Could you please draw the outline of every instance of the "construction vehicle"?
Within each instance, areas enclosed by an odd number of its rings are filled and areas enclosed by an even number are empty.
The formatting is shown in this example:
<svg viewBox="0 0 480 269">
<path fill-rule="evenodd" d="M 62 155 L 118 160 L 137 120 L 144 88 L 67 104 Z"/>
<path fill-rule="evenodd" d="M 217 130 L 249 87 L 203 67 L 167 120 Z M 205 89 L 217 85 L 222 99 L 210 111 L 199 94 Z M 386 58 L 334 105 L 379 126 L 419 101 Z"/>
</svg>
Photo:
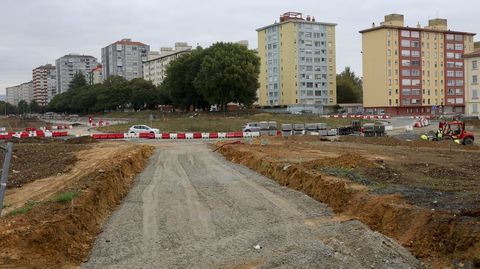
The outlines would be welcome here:
<svg viewBox="0 0 480 269">
<path fill-rule="evenodd" d="M 456 141 L 464 145 L 472 145 L 474 142 L 474 135 L 472 132 L 465 130 L 465 122 L 461 121 L 454 121 L 450 122 L 439 122 L 439 128 L 437 132 L 433 137 L 432 140 L 436 141 L 443 140 L 451 140 Z"/>
<path fill-rule="evenodd" d="M 361 133 L 366 137 L 385 136 L 386 134 L 385 125 L 381 123 L 378 122 L 374 123 L 365 123 L 361 129 Z"/>
</svg>

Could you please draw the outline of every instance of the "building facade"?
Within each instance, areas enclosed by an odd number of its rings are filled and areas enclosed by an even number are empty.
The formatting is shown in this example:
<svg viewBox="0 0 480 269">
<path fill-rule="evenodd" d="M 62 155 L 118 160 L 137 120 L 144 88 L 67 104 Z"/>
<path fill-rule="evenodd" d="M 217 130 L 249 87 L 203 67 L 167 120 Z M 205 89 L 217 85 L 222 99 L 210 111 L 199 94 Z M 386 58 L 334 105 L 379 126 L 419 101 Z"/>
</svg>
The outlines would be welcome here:
<svg viewBox="0 0 480 269">
<path fill-rule="evenodd" d="M 280 16 L 280 22 L 257 29 L 258 35 L 258 54 L 261 60 L 261 67 L 259 79 L 260 85 L 258 93 L 258 102 L 260 106 L 285 106 L 298 104 L 332 106 L 336 104 L 336 63 L 335 24 L 329 23 L 316 22 L 315 18 L 308 16 L 304 19 L 301 13 L 288 12 Z"/>
<path fill-rule="evenodd" d="M 19 102 L 23 100 L 24 101 L 28 103 L 31 103 L 33 99 L 33 85 L 32 81 L 29 82 L 14 86 L 6 88 L 6 101 L 11 104 L 17 106 Z"/>
<path fill-rule="evenodd" d="M 148 59 L 143 63 L 143 78 L 146 80 L 152 81 L 152 84 L 159 85 L 163 82 L 166 77 L 166 70 L 170 62 L 176 59 L 180 56 L 187 53 L 191 52 L 192 47 L 186 43 L 182 42 L 175 43 L 175 48 L 166 47 L 162 47 L 159 52 L 150 52 Z"/>
<path fill-rule="evenodd" d="M 359 32 L 362 34 L 363 88 L 363 103 L 366 111 L 396 115 L 409 115 L 447 113 L 465 113 L 465 62 L 462 55 L 473 51 L 473 33 L 454 31 L 448 30 L 447 19 L 431 19 L 427 27 L 409 27 L 404 25 L 404 16 L 399 14 L 385 15 L 385 21 L 379 25 Z"/>
<path fill-rule="evenodd" d="M 33 98 L 38 104 L 42 106 L 46 106 L 57 93 L 57 83 L 56 76 L 57 74 L 56 67 L 50 64 L 48 64 L 35 68 L 32 72 L 33 94 Z"/>
<path fill-rule="evenodd" d="M 465 59 L 466 73 L 466 97 L 465 114 L 471 116 L 480 116 L 480 88 L 479 84 L 480 80 L 480 67 L 479 69 L 480 61 L 480 41 L 475 44 L 475 51 L 471 53 L 463 55 Z"/>
<path fill-rule="evenodd" d="M 57 84 L 57 94 L 67 92 L 69 89 L 69 85 L 71 81 L 76 73 L 80 73 L 84 75 L 86 80 L 88 81 L 88 75 L 91 70 L 97 66 L 97 59 L 93 56 L 74 54 L 68 54 L 56 60 Z"/>
<path fill-rule="evenodd" d="M 103 66 L 100 64 L 99 64 L 89 72 L 88 81 L 88 82 L 90 85 L 99 84 L 103 83 L 104 79 L 103 74 Z"/>
<path fill-rule="evenodd" d="M 111 76 L 121 76 L 128 80 L 143 77 L 143 67 L 142 63 L 146 60 L 149 53 L 150 47 L 146 44 L 128 39 L 122 39 L 103 48 L 101 52 L 102 56 L 103 74 L 104 79 L 105 79 Z"/>
</svg>

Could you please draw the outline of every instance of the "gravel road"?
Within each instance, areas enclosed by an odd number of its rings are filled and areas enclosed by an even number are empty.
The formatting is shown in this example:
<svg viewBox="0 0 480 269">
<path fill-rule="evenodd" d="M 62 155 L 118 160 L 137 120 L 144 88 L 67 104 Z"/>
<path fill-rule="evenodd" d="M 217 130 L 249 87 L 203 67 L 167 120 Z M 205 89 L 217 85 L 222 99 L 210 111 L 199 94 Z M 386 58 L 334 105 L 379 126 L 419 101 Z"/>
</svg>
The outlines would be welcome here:
<svg viewBox="0 0 480 269">
<path fill-rule="evenodd" d="M 243 167 L 228 162 L 202 143 L 157 143 L 158 149 L 147 168 L 139 176 L 132 190 L 104 227 L 97 239 L 89 260 L 82 264 L 83 268 L 285 268 L 417 268 L 419 263 L 409 252 L 390 239 L 369 229 L 358 221 L 343 220 L 335 216 L 326 205 L 318 202 L 299 192 L 294 191 Z"/>
</svg>

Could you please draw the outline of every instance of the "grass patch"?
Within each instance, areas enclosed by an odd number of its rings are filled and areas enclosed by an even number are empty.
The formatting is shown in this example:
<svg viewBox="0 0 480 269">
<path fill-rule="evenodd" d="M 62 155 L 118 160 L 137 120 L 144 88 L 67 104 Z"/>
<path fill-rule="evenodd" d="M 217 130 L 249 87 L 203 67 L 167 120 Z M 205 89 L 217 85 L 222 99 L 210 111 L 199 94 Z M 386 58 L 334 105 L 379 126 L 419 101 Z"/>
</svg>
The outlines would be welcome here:
<svg viewBox="0 0 480 269">
<path fill-rule="evenodd" d="M 11 211 L 6 215 L 10 216 L 14 216 L 27 213 L 28 212 L 32 210 L 33 208 L 37 203 L 37 202 L 32 201 L 28 201 L 25 205 L 25 206 Z"/>
<path fill-rule="evenodd" d="M 59 194 L 54 197 L 52 201 L 54 202 L 63 203 L 71 202 L 73 200 L 78 196 L 78 192 L 68 191 Z"/>
</svg>

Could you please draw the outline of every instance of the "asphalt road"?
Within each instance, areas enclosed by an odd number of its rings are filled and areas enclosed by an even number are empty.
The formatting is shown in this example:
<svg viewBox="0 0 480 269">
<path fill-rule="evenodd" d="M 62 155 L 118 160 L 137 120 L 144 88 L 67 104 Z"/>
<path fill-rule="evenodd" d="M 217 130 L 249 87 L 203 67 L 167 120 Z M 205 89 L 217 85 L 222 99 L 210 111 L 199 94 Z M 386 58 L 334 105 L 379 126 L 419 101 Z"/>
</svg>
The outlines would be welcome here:
<svg viewBox="0 0 480 269">
<path fill-rule="evenodd" d="M 245 168 L 226 161 L 202 143 L 162 143 L 146 168 L 138 177 L 132 190 L 106 224 L 102 233 L 98 236 L 89 260 L 81 268 L 416 268 L 419 262 L 406 250 L 388 238 L 370 230 L 358 221 L 343 221 L 335 217 L 326 205 L 318 202 L 299 192 L 280 186 L 275 182 Z"/>
</svg>

